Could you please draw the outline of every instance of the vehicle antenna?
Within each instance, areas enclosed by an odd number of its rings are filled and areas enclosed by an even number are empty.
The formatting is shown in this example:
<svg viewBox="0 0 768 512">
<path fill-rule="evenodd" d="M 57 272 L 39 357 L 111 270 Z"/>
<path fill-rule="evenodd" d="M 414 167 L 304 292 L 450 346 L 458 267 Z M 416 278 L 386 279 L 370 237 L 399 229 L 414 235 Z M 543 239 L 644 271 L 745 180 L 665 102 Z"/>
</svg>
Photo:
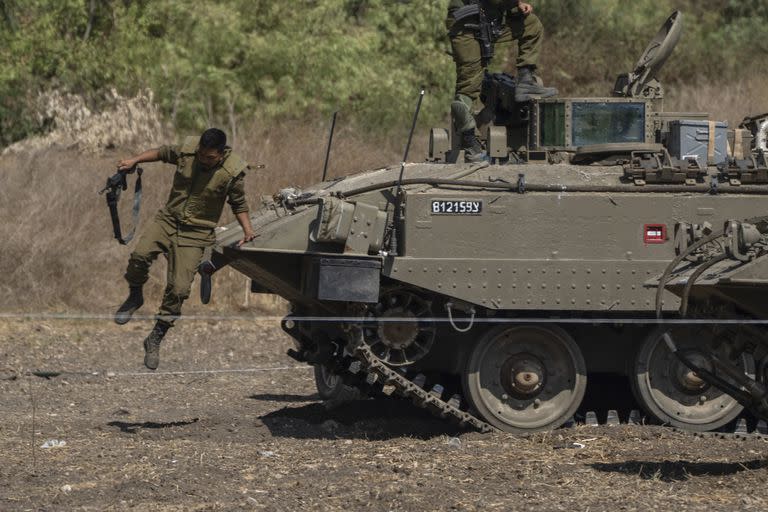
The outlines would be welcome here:
<svg viewBox="0 0 768 512">
<path fill-rule="evenodd" d="M 400 213 L 401 207 L 401 201 L 402 183 L 406 164 L 413 136 L 416 126 L 422 103 L 425 93 L 425 89 L 422 85 L 419 96 L 411 127 L 400 170 L 396 192 L 396 203 L 393 215 L 393 222 L 391 228 L 391 232 L 389 248 L 391 254 L 397 255 L 397 217 Z"/>
<path fill-rule="evenodd" d="M 327 175 L 328 166 L 333 138 L 337 119 L 338 111 L 335 111 L 333 114 L 331 126 L 328 141 L 326 152 L 325 160 L 323 169 L 322 182 L 325 182 Z"/>
<path fill-rule="evenodd" d="M 405 167 L 407 160 L 413 136 L 417 122 L 425 92 L 424 87 L 420 91 L 416 109 L 414 113 L 412 124 L 410 131 L 401 166 L 397 189 L 398 195 L 401 190 Z"/>
</svg>

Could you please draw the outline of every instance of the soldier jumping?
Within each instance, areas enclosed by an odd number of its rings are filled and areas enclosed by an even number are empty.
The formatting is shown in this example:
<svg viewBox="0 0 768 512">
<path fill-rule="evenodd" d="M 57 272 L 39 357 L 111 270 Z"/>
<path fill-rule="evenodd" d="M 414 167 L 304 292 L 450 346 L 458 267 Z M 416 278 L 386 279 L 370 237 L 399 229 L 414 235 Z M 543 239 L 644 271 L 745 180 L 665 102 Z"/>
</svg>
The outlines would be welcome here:
<svg viewBox="0 0 768 512">
<path fill-rule="evenodd" d="M 457 78 L 455 95 L 451 110 L 455 130 L 460 136 L 460 146 L 465 152 L 465 162 L 476 162 L 485 159 L 486 155 L 476 135 L 476 123 L 472 110 L 475 102 L 479 99 L 485 70 L 490 67 L 501 68 L 512 43 L 516 42 L 518 47 L 516 89 L 515 98 L 516 102 L 525 102 L 535 98 L 546 98 L 557 94 L 557 89 L 544 87 L 538 82 L 535 72 L 539 58 L 543 35 L 543 28 L 531 5 L 517 0 L 450 0 L 446 24 L 451 42 L 453 59 L 456 65 Z M 494 57 L 496 47 L 504 50 Z"/>
<path fill-rule="evenodd" d="M 144 341 L 145 356 L 144 365 L 153 371 L 158 367 L 160 344 L 166 333 L 180 315 L 183 302 L 189 297 L 192 282 L 203 257 L 204 250 L 215 242 L 215 230 L 226 200 L 230 206 L 244 232 L 240 245 L 255 238 L 249 215 L 249 210 L 244 191 L 244 175 L 249 166 L 226 145 L 226 134 L 218 129 L 212 128 L 205 131 L 200 138 L 189 137 L 182 146 L 164 146 L 146 151 L 118 163 L 118 171 L 128 171 L 140 163 L 160 161 L 176 165 L 176 171 L 168 200 L 164 208 L 159 210 L 139 241 L 130 257 L 124 277 L 130 286 L 129 296 L 115 314 L 115 322 L 122 325 L 128 322 L 135 311 L 143 305 L 142 287 L 147 282 L 150 265 L 162 252 L 168 260 L 167 283 L 154 328 Z"/>
</svg>

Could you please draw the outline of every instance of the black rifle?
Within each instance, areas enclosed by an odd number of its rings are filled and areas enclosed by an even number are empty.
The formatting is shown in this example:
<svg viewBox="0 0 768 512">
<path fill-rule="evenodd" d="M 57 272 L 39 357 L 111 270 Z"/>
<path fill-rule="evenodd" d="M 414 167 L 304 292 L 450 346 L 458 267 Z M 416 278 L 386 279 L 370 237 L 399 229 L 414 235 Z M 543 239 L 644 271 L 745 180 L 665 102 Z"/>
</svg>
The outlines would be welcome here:
<svg viewBox="0 0 768 512">
<path fill-rule="evenodd" d="M 106 199 L 112 222 L 114 236 L 120 244 L 126 245 L 133 239 L 138 222 L 142 195 L 142 189 L 141 176 L 144 170 L 137 166 L 125 171 L 119 171 L 107 179 L 106 185 L 98 194 L 102 194 L 107 191 Z M 127 236 L 123 237 L 121 232 L 120 221 L 117 207 L 121 192 L 127 190 L 127 175 L 136 172 L 137 177 L 134 189 L 134 201 L 132 214 L 133 228 Z"/>
<path fill-rule="evenodd" d="M 475 31 L 475 37 L 480 45 L 481 54 L 481 58 L 483 66 L 487 66 L 494 57 L 494 44 L 501 33 L 501 24 L 499 20 L 489 19 L 485 10 L 479 2 L 475 2 L 459 8 L 453 12 L 454 23 L 451 29 L 451 33 L 463 29 L 467 29 Z M 467 22 L 474 18 L 475 22 Z"/>
</svg>

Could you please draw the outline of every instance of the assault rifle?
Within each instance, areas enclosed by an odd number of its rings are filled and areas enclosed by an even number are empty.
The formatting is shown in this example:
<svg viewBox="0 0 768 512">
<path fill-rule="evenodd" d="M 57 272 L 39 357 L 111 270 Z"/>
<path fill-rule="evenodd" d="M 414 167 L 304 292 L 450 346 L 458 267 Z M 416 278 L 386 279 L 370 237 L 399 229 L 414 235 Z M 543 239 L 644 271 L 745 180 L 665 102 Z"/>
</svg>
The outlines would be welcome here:
<svg viewBox="0 0 768 512">
<path fill-rule="evenodd" d="M 461 7 L 453 11 L 454 24 L 451 30 L 464 29 L 474 30 L 476 38 L 480 45 L 481 54 L 481 58 L 483 66 L 487 66 L 494 56 L 494 44 L 501 33 L 501 26 L 497 19 L 489 19 L 485 11 L 478 1 Z M 476 22 L 470 22 L 474 18 Z"/>
</svg>

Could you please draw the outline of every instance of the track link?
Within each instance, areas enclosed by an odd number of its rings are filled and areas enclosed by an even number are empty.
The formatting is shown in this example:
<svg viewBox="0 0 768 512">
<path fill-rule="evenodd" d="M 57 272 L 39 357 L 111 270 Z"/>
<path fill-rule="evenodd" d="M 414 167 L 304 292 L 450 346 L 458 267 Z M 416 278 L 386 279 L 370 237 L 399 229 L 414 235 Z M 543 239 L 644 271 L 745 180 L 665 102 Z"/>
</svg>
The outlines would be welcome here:
<svg viewBox="0 0 768 512">
<path fill-rule="evenodd" d="M 388 395 L 395 392 L 404 397 L 409 399 L 417 406 L 427 410 L 436 416 L 453 421 L 462 426 L 468 426 L 485 433 L 498 430 L 494 427 L 466 411 L 461 410 L 461 396 L 453 395 L 447 401 L 443 399 L 444 389 L 439 383 L 433 384 L 430 390 L 426 390 L 426 378 L 420 374 L 415 376 L 413 380 L 390 367 L 375 355 L 365 342 L 361 326 L 352 326 L 350 330 L 351 342 L 348 348 L 354 358 L 353 362 L 349 364 L 346 371 L 353 375 L 365 374 L 365 383 L 377 391 Z"/>
<path fill-rule="evenodd" d="M 429 391 L 425 385 L 427 381 L 422 374 L 415 375 L 413 379 L 408 379 L 402 372 L 392 369 L 377 357 L 364 342 L 358 342 L 351 350 L 353 357 L 348 357 L 343 365 L 337 365 L 336 370 L 343 366 L 345 383 L 356 388 L 362 393 L 374 398 L 391 395 L 396 393 L 438 417 L 455 423 L 463 427 L 471 427 L 483 433 L 498 432 L 499 430 L 468 412 L 460 409 L 461 397 L 455 394 L 447 401 L 443 400 L 440 384 L 434 384 Z M 737 439 L 742 440 L 759 439 L 768 441 L 768 431 L 765 422 L 759 422 L 754 429 L 747 430 L 747 421 L 742 418 L 736 423 L 733 431 L 694 432 L 674 427 L 669 427 L 671 431 L 700 438 L 717 439 Z M 639 411 L 634 411 L 627 421 L 620 421 L 615 411 L 609 411 L 606 419 L 599 418 L 595 412 L 588 411 L 585 417 L 578 420 L 573 418 L 559 428 L 610 426 L 626 425 L 645 426 L 645 419 Z"/>
</svg>

